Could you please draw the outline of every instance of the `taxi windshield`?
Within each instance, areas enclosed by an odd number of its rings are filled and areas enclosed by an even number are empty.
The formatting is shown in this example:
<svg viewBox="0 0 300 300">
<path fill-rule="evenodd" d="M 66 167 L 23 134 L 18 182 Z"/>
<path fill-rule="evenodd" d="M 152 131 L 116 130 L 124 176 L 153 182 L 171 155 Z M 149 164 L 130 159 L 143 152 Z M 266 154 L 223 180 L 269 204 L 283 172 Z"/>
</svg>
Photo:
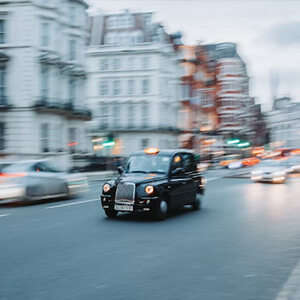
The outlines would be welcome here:
<svg viewBox="0 0 300 300">
<path fill-rule="evenodd" d="M 170 157 L 166 156 L 149 155 L 141 156 L 143 155 L 138 155 L 136 156 L 132 156 L 129 160 L 125 168 L 125 173 L 167 173 L 169 168 L 170 161 Z"/>
</svg>

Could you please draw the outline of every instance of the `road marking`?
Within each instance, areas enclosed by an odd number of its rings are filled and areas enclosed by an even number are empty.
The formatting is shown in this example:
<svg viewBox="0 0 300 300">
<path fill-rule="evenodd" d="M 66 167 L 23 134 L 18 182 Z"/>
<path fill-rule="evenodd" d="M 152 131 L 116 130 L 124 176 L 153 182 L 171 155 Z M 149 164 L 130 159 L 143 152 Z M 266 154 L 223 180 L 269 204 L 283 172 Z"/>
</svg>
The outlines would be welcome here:
<svg viewBox="0 0 300 300">
<path fill-rule="evenodd" d="M 12 214 L 4 214 L 0 215 L 0 217 L 5 217 L 10 215 Z"/>
<path fill-rule="evenodd" d="M 69 203 L 58 205 L 46 207 L 45 209 L 50 209 L 64 207 L 74 205 L 87 203 L 89 202 L 100 201 L 100 199 L 98 198 L 96 199 L 92 199 L 88 200 L 78 201 L 70 203 Z"/>
<path fill-rule="evenodd" d="M 207 181 L 212 181 L 222 178 L 220 177 L 215 177 L 211 178 L 208 178 Z"/>
<path fill-rule="evenodd" d="M 276 298 L 276 300 L 290 300 L 294 299 L 296 300 L 297 295 L 295 295 L 300 293 L 299 285 L 300 279 L 300 259 L 297 264 L 283 286 L 281 290 Z"/>
</svg>

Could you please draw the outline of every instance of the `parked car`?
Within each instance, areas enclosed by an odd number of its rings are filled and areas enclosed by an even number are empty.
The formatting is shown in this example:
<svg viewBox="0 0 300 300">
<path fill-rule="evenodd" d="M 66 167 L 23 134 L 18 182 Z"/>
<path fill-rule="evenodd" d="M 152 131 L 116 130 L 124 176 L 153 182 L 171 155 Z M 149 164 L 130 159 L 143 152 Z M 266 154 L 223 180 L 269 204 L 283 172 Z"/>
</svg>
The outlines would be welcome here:
<svg viewBox="0 0 300 300">
<path fill-rule="evenodd" d="M 119 212 L 148 212 L 153 214 L 157 220 L 166 218 L 167 212 L 172 209 L 186 205 L 192 205 L 193 209 L 197 210 L 201 208 L 202 198 L 204 194 L 205 180 L 202 175 L 197 169 L 194 152 L 182 149 L 176 150 L 160 150 L 156 148 L 149 148 L 132 153 L 125 166 L 119 168 L 120 175 L 117 179 L 104 183 L 101 198 L 102 207 L 109 218 L 115 218 Z"/>
<path fill-rule="evenodd" d="M 69 196 L 87 191 L 88 187 L 88 182 L 86 177 L 76 174 L 69 174 L 62 172 L 60 172 L 54 168 L 46 161 L 25 161 L 21 162 L 13 163 L 12 164 L 2 169 L 0 175 L 0 203 L 5 203 L 18 201 L 19 202 L 57 198 L 68 198 Z"/>
<path fill-rule="evenodd" d="M 255 170 L 251 173 L 251 178 L 253 181 L 260 182 L 282 183 L 286 181 L 288 172 L 289 170 L 282 161 L 270 160 L 264 160 L 266 161 L 262 161 L 256 166 Z"/>
</svg>

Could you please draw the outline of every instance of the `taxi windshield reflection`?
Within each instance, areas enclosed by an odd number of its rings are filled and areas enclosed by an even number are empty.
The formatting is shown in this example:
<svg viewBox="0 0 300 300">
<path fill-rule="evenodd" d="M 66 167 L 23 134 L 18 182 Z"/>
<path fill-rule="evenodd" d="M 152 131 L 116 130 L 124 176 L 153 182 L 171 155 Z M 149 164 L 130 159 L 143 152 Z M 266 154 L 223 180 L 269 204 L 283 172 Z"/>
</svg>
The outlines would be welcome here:
<svg viewBox="0 0 300 300">
<path fill-rule="evenodd" d="M 165 174 L 169 171 L 170 158 L 166 156 L 135 156 L 131 157 L 127 164 L 125 168 L 125 173 L 160 173 Z"/>
</svg>

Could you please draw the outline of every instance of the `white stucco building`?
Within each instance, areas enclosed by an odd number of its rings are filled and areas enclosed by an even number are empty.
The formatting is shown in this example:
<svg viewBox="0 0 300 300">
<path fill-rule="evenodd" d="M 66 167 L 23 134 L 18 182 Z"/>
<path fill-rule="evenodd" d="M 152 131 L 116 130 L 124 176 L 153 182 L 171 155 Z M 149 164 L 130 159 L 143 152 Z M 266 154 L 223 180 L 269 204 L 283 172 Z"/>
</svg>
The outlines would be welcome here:
<svg viewBox="0 0 300 300">
<path fill-rule="evenodd" d="M 50 156 L 61 162 L 61 166 L 65 168 L 70 166 L 70 153 L 86 153 L 89 148 L 84 122 L 90 119 L 90 115 L 85 104 L 86 75 L 85 66 L 85 43 L 88 35 L 87 26 L 87 4 L 81 0 L 18 0 L 1 1 L 0 10 L 0 159 L 12 160 L 22 158 L 30 159 Z"/>
<path fill-rule="evenodd" d="M 179 54 L 176 48 L 180 41 L 180 34 L 174 35 L 167 34 L 162 26 L 152 22 L 152 13 L 134 13 L 127 10 L 116 14 L 97 14 L 90 17 L 90 41 L 87 49 L 88 61 L 88 99 L 93 116 L 91 124 L 91 134 L 95 142 L 94 149 L 98 151 L 98 155 L 127 155 L 136 150 L 150 146 L 164 148 L 172 148 L 177 146 L 177 112 L 179 105 L 179 95 L 181 70 L 179 64 Z M 102 143 L 113 137 L 115 144 L 106 148 Z"/>
<path fill-rule="evenodd" d="M 300 103 L 290 101 L 292 100 L 288 97 L 282 97 L 274 100 L 273 110 L 265 113 L 265 118 L 269 132 L 270 141 L 270 145 L 274 148 L 300 148 Z"/>
</svg>

